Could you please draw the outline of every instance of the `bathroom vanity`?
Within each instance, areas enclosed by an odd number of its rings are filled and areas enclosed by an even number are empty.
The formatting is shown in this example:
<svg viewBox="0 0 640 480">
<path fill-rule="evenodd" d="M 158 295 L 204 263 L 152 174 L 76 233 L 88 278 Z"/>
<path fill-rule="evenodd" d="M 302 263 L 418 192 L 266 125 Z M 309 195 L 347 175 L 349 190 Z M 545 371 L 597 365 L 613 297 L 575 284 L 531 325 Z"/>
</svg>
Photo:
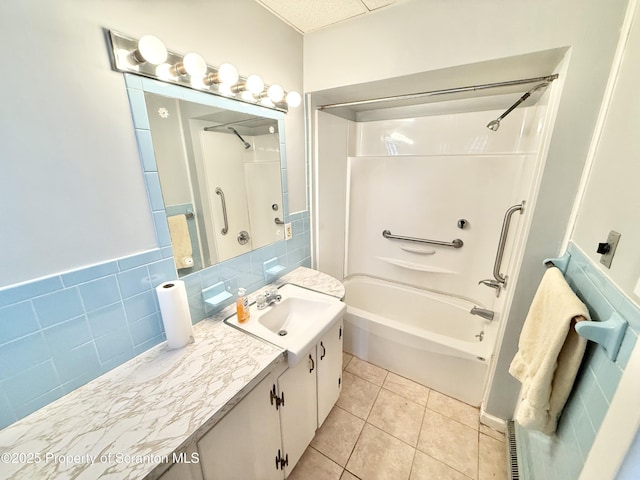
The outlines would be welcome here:
<svg viewBox="0 0 640 480">
<path fill-rule="evenodd" d="M 238 330 L 220 321 L 232 314 L 234 307 L 230 307 L 194 326 L 196 342 L 181 349 L 171 351 L 161 344 L 0 431 L 0 451 L 3 455 L 0 470 L 1 478 L 69 478 L 176 479 L 284 478 L 292 469 L 335 402 L 340 388 L 342 325 L 338 320 L 293 368 L 286 359 L 285 349 Z M 296 284 L 339 298 L 345 294 L 342 284 L 329 276 L 301 267 L 278 280 L 275 285 Z"/>
</svg>

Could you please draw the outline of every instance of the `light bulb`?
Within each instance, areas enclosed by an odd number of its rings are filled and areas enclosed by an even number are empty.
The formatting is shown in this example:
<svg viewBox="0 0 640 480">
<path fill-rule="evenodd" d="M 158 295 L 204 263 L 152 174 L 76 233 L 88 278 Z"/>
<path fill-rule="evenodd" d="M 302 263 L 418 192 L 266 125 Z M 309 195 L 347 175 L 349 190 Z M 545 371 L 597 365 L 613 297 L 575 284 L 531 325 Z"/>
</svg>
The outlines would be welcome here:
<svg viewBox="0 0 640 480">
<path fill-rule="evenodd" d="M 185 69 L 186 73 L 193 77 L 203 77 L 207 70 L 207 66 L 205 61 L 199 54 L 191 52 L 186 54 L 183 59 L 184 71 Z"/>
<path fill-rule="evenodd" d="M 264 88 L 264 82 L 260 76 L 254 74 L 247 77 L 246 84 L 246 89 L 253 94 L 256 95 L 260 94 Z"/>
<path fill-rule="evenodd" d="M 127 68 L 127 69 L 139 71 L 139 63 L 130 51 L 125 49 L 116 49 L 115 52 L 116 61 L 118 66 L 122 66 Z"/>
<path fill-rule="evenodd" d="M 261 98 L 260 103 L 265 106 L 270 108 L 275 107 L 275 105 L 273 101 L 267 96 L 265 96 Z"/>
<path fill-rule="evenodd" d="M 218 69 L 218 79 L 220 83 L 229 85 L 229 86 L 233 85 L 238 82 L 239 76 L 238 71 L 235 66 L 229 63 L 223 63 Z"/>
<path fill-rule="evenodd" d="M 155 67 L 155 73 L 157 77 L 163 80 L 175 80 L 176 78 L 172 73 L 172 66 L 167 63 L 163 63 Z"/>
<path fill-rule="evenodd" d="M 191 86 L 198 89 L 206 89 L 207 87 L 204 82 L 202 77 L 196 76 L 191 76 L 190 81 Z"/>
<path fill-rule="evenodd" d="M 231 86 L 237 83 L 239 76 L 237 69 L 232 65 L 228 63 L 223 64 L 217 69 L 207 75 L 203 80 L 204 84 L 209 86 L 214 85 L 219 85 L 218 90 L 223 85 Z"/>
<path fill-rule="evenodd" d="M 226 96 L 234 96 L 234 92 L 232 92 L 231 85 L 222 83 L 218 87 L 218 93 L 219 93 Z"/>
<path fill-rule="evenodd" d="M 284 97 L 284 92 L 283 88 L 279 85 L 275 84 L 269 87 L 267 91 L 268 98 L 274 103 L 277 103 L 281 101 Z"/>
<path fill-rule="evenodd" d="M 252 92 L 251 92 L 247 90 L 243 90 L 240 95 L 243 100 L 251 102 L 256 100 Z"/>
<path fill-rule="evenodd" d="M 286 97 L 285 99 L 288 105 L 289 106 L 294 108 L 298 107 L 301 103 L 301 96 L 298 92 L 294 91 L 293 91 L 286 93 Z"/>
<path fill-rule="evenodd" d="M 144 35 L 138 42 L 137 49 L 133 53 L 133 57 L 140 63 L 147 62 L 154 65 L 159 65 L 166 61 L 168 53 L 166 47 L 160 39 L 152 35 Z"/>
</svg>

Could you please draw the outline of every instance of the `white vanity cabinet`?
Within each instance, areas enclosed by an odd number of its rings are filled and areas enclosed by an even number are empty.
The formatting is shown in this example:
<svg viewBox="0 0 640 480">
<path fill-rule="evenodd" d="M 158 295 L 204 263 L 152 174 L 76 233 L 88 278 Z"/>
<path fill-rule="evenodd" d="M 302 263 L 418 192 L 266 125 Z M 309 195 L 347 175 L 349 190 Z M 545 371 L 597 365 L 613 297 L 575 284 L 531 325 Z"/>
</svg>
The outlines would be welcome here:
<svg viewBox="0 0 640 480">
<path fill-rule="evenodd" d="M 342 362 L 343 340 L 343 321 L 341 318 L 321 339 L 316 346 L 317 358 L 317 428 L 321 426 L 335 404 L 340 394 L 342 382 Z"/>
<path fill-rule="evenodd" d="M 197 446 L 204 480 L 248 480 L 252 479 L 269 480 L 282 480 L 284 471 L 280 468 L 279 461 L 282 456 L 279 412 L 275 409 L 275 400 L 272 395 L 272 390 L 276 382 L 275 376 L 272 372 L 264 379 L 230 411 L 207 433 L 199 440 Z"/>
<path fill-rule="evenodd" d="M 301 361 L 294 368 L 288 368 L 278 379 L 279 408 L 283 450 L 285 458 L 284 466 L 285 478 L 289 475 L 314 437 L 317 425 L 316 372 L 317 368 L 316 353 L 314 349 Z"/>
<path fill-rule="evenodd" d="M 323 423 L 336 402 L 341 391 L 342 368 L 343 320 L 341 317 L 318 341 L 306 354 L 300 355 L 298 363 L 281 363 L 252 390 L 211 429 L 197 443 L 203 480 L 281 480 L 289 476 L 313 438 L 317 429 Z M 167 473 L 179 473 L 180 467 L 174 466 Z"/>
<path fill-rule="evenodd" d="M 281 480 L 290 474 L 314 436 L 317 428 L 317 371 L 316 348 L 293 368 L 289 368 L 284 364 L 266 377 L 213 427 L 199 441 L 197 445 L 204 480 Z M 167 473 L 178 467 L 174 465 Z"/>
</svg>

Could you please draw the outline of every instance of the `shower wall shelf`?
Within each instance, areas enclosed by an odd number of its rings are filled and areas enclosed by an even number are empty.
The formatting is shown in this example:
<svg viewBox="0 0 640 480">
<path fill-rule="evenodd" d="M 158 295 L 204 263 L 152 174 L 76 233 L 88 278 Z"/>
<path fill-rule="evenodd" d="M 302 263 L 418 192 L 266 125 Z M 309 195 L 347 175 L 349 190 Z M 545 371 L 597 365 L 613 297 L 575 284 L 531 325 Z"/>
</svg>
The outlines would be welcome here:
<svg viewBox="0 0 640 480">
<path fill-rule="evenodd" d="M 459 272 L 437 267 L 410 262 L 386 257 L 379 257 L 378 255 L 377 259 L 387 263 L 407 269 L 417 271 L 436 273 L 449 274 L 455 274 Z"/>
<path fill-rule="evenodd" d="M 425 255 L 432 255 L 436 253 L 436 251 L 431 249 L 427 250 L 419 248 L 412 247 L 406 246 L 401 246 L 400 249 L 407 252 Z"/>
<path fill-rule="evenodd" d="M 615 361 L 624 337 L 628 323 L 615 309 L 607 319 L 602 321 L 581 321 L 576 323 L 574 328 L 579 335 L 602 346 L 609 359 Z M 561 270 L 566 275 L 571 256 L 567 251 L 564 255 L 558 258 L 548 258 L 544 260 L 543 264 L 549 268 L 554 266 Z"/>
</svg>

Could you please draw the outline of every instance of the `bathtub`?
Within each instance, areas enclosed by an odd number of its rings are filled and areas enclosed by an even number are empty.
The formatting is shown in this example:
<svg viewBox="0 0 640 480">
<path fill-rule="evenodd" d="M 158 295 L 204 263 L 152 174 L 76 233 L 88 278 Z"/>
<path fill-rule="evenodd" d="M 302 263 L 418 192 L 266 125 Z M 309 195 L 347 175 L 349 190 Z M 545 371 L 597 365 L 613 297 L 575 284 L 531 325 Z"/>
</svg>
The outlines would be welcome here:
<svg viewBox="0 0 640 480">
<path fill-rule="evenodd" d="M 360 358 L 474 406 L 479 406 L 482 399 L 497 332 L 497 317 L 490 321 L 468 313 L 474 305 L 482 306 L 468 300 L 414 288 L 364 276 L 352 276 L 343 281 L 346 291 L 345 300 L 347 307 L 345 318 L 344 350 Z"/>
</svg>

